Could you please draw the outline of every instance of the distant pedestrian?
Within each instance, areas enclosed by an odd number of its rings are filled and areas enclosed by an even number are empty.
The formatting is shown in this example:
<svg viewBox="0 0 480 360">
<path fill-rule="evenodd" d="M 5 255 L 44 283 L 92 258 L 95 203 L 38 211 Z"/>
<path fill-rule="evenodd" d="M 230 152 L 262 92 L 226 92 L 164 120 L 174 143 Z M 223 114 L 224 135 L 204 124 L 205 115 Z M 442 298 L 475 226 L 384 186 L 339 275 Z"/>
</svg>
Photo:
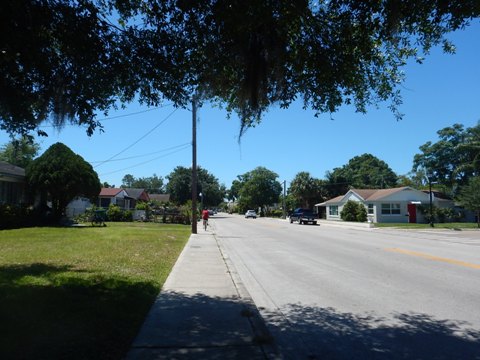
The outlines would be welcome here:
<svg viewBox="0 0 480 360">
<path fill-rule="evenodd" d="M 203 208 L 202 215 L 203 224 L 205 231 L 207 228 L 209 216 L 209 211 L 205 208 L 204 210 Z"/>
</svg>

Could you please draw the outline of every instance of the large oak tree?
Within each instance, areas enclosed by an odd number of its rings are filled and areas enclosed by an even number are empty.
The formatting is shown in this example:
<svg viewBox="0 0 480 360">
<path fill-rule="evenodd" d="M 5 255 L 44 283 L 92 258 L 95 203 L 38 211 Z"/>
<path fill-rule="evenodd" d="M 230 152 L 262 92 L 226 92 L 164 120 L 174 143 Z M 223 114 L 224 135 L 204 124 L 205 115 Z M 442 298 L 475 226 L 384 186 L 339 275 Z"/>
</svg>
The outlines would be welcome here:
<svg viewBox="0 0 480 360">
<path fill-rule="evenodd" d="M 430 181 L 436 182 L 444 186 L 454 195 L 457 190 L 466 184 L 471 177 L 480 176 L 480 123 L 473 127 L 465 128 L 464 125 L 458 123 L 437 131 L 438 141 L 434 142 L 429 141 L 418 148 L 422 151 L 414 155 L 412 173 L 423 173 L 426 179 Z"/>
<path fill-rule="evenodd" d="M 238 188 L 238 203 L 242 210 L 261 208 L 263 210 L 277 202 L 282 191 L 282 186 L 278 180 L 278 174 L 264 167 L 259 166 L 251 171 L 239 176 L 236 185 Z"/>
<path fill-rule="evenodd" d="M 217 178 L 205 169 L 198 167 L 197 172 L 197 182 L 198 200 L 202 200 L 204 207 L 216 207 L 222 202 L 223 202 L 226 195 L 226 190 L 224 185 L 219 183 Z M 177 166 L 166 178 L 168 182 L 166 186 L 166 192 L 170 195 L 170 199 L 175 203 L 181 205 L 192 199 L 192 169 L 181 166 Z M 200 192 L 202 195 L 200 198 Z"/>
<path fill-rule="evenodd" d="M 326 174 L 327 178 L 327 184 L 332 195 L 336 196 L 344 194 L 349 188 L 366 189 L 379 189 L 393 187 L 397 185 L 398 178 L 394 171 L 382 160 L 370 154 L 364 154 L 350 159 L 348 163 L 340 168 L 336 168 Z"/>
<path fill-rule="evenodd" d="M 352 104 L 363 113 L 370 104 L 388 100 L 393 112 L 400 117 L 402 70 L 408 59 L 420 61 L 432 46 L 442 45 L 446 52 L 454 52 L 453 46 L 444 39 L 445 34 L 463 27 L 480 14 L 479 0 L 365 0 L 310 1 L 220 0 L 193 1 L 175 0 L 17 0 L 0 2 L 0 128 L 12 133 L 38 130 L 39 123 L 48 118 L 59 126 L 66 121 L 85 126 L 89 135 L 100 125 L 96 118 L 96 112 L 106 112 L 117 104 L 137 99 L 148 105 L 158 105 L 164 98 L 185 107 L 196 93 L 199 99 L 218 101 L 240 116 L 243 129 L 259 121 L 263 112 L 273 103 L 286 108 L 298 98 L 319 114 L 335 112 L 342 104 Z"/>
</svg>

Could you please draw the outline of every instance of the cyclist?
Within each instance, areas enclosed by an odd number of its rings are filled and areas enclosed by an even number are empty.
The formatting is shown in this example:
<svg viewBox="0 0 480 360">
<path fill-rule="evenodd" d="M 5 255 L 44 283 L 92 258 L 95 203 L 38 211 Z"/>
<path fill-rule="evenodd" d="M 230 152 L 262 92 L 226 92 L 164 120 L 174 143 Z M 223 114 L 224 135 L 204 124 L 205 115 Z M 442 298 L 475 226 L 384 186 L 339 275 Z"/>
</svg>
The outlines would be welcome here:
<svg viewBox="0 0 480 360">
<path fill-rule="evenodd" d="M 207 228 L 209 216 L 209 213 L 207 209 L 205 209 L 207 208 L 203 209 L 202 214 L 203 224 L 205 231 Z"/>
</svg>

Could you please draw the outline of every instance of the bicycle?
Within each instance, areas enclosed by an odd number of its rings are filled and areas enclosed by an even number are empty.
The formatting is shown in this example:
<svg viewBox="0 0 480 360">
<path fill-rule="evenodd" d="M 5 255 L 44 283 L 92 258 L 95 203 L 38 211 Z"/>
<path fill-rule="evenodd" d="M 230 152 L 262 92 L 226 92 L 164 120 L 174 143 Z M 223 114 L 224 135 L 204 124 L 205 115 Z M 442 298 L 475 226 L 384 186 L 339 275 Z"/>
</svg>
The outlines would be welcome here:
<svg viewBox="0 0 480 360">
<path fill-rule="evenodd" d="M 207 229 L 208 224 L 208 220 L 207 219 L 203 219 L 203 224 L 205 232 Z"/>
</svg>

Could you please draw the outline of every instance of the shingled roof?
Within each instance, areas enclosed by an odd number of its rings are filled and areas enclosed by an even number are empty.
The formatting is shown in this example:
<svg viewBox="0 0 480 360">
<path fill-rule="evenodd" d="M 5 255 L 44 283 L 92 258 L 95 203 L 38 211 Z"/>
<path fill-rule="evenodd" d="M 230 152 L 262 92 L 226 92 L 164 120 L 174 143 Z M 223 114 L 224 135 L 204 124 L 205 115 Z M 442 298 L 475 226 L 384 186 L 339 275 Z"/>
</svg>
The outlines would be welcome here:
<svg viewBox="0 0 480 360">
<path fill-rule="evenodd" d="M 348 193 L 352 192 L 358 196 L 365 201 L 375 201 L 389 196 L 395 193 L 412 188 L 408 187 L 396 187 L 398 188 L 382 189 L 351 189 L 344 195 L 338 196 L 334 198 L 320 204 L 316 204 L 316 206 L 323 206 L 327 205 L 341 202 L 345 197 Z"/>
<path fill-rule="evenodd" d="M 122 191 L 125 189 L 117 188 L 102 188 L 100 193 L 99 196 L 104 197 L 114 197 Z"/>
<path fill-rule="evenodd" d="M 25 169 L 22 168 L 3 161 L 0 161 L 0 175 L 2 175 L 6 177 L 11 177 L 15 178 L 22 179 L 25 177 Z"/>
<path fill-rule="evenodd" d="M 381 189 L 352 189 L 350 190 L 360 196 L 363 200 L 368 200 L 370 201 L 379 200 L 383 198 L 391 195 L 400 191 L 402 191 L 408 189 L 412 189 L 409 187 L 397 187 L 399 188 Z"/>
<path fill-rule="evenodd" d="M 145 192 L 145 189 L 135 188 L 125 188 L 124 190 L 127 192 L 128 196 L 134 199 L 140 199 Z M 148 199 L 148 194 L 146 196 Z"/>
<path fill-rule="evenodd" d="M 170 194 L 149 194 L 150 199 L 153 200 L 160 202 L 169 202 L 170 200 Z"/>
</svg>

